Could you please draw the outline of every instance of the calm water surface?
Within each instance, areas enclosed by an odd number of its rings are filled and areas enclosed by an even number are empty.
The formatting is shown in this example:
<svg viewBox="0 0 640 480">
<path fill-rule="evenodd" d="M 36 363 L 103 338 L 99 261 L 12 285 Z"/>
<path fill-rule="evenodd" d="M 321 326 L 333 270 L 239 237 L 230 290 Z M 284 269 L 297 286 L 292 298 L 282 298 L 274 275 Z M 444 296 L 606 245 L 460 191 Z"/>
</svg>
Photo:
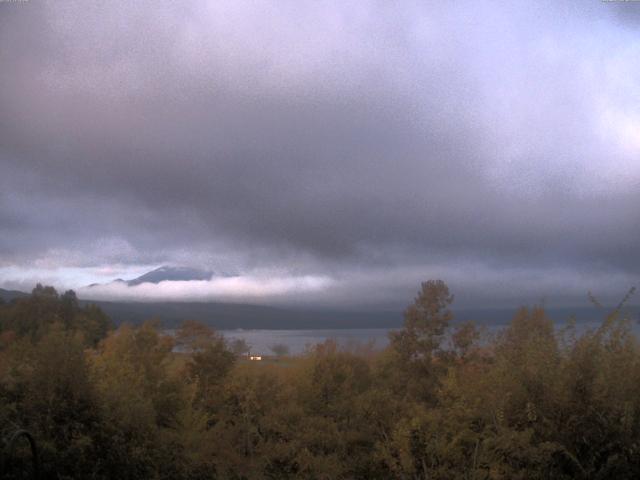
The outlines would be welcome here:
<svg viewBox="0 0 640 480">
<path fill-rule="evenodd" d="M 309 347 L 329 339 L 335 339 L 339 345 L 345 347 L 361 345 L 371 342 L 376 349 L 383 349 L 388 343 L 387 333 L 391 330 L 387 329 L 321 329 L 317 330 L 223 330 L 219 331 L 229 340 L 242 339 L 251 347 L 251 353 L 259 355 L 268 355 L 272 353 L 270 346 L 281 344 L 288 346 L 290 354 L 301 354 Z"/>
<path fill-rule="evenodd" d="M 223 330 L 219 331 L 229 340 L 242 339 L 251 347 L 251 353 L 258 355 L 267 355 L 272 354 L 271 347 L 278 344 L 286 345 L 292 355 L 304 353 L 309 347 L 329 339 L 335 339 L 340 346 L 347 347 L 360 346 L 371 343 L 375 349 L 384 349 L 388 344 L 388 333 L 394 329 L 328 329 L 306 330 Z M 505 327 L 504 323 L 497 325 L 481 325 L 485 337 L 490 337 L 496 334 Z M 580 334 L 588 330 L 592 330 L 600 326 L 600 322 L 580 322 L 576 324 L 576 333 Z M 640 325 L 634 321 L 631 325 L 633 333 L 640 337 Z M 557 323 L 557 328 L 562 329 L 567 324 Z"/>
<path fill-rule="evenodd" d="M 361 346 L 370 345 L 378 351 L 384 348 L 389 344 L 388 333 L 394 329 L 375 328 L 371 329 L 320 329 L 288 330 L 250 329 L 218 330 L 227 340 L 232 341 L 236 339 L 243 339 L 249 346 L 253 355 L 269 355 L 273 353 L 271 347 L 275 345 L 285 345 L 291 355 L 298 355 L 303 353 L 312 346 L 330 339 L 335 340 L 340 347 L 354 348 Z M 482 329 L 485 341 L 500 332 L 505 326 L 504 324 L 487 324 L 478 326 Z M 596 329 L 602 323 L 594 321 L 576 323 L 576 333 L 580 334 L 588 330 Z M 631 321 L 631 328 L 635 335 L 640 337 L 640 324 Z M 563 322 L 555 325 L 559 330 L 566 326 Z M 165 330 L 170 335 L 175 334 L 175 330 Z"/>
</svg>

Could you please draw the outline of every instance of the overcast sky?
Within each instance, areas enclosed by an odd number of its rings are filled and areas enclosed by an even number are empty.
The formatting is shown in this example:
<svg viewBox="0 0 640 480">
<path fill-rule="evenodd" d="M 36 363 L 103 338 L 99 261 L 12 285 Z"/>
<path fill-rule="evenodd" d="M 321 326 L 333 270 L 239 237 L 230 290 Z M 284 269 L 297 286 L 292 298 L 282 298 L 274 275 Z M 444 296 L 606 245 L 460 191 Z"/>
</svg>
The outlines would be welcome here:
<svg viewBox="0 0 640 480">
<path fill-rule="evenodd" d="M 322 1 L 48 1 L 0 2 L 0 287 L 30 289 L 36 281 L 77 289 L 93 282 L 107 283 L 117 277 L 131 278 L 161 265 L 183 265 L 237 273 L 233 279 L 136 287 L 108 286 L 99 291 L 102 298 L 234 299 L 266 303 L 336 305 L 406 305 L 424 279 L 443 278 L 464 306 L 533 303 L 584 304 L 588 289 L 606 299 L 619 299 L 640 277 L 640 3 L 595 1 L 452 2 Z"/>
</svg>

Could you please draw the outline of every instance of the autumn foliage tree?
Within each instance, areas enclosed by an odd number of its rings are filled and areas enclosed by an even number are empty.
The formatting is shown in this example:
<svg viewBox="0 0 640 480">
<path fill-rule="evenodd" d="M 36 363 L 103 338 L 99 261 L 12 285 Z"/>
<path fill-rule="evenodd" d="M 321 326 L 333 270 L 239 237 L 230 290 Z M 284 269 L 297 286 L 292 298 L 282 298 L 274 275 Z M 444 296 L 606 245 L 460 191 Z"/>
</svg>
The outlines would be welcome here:
<svg viewBox="0 0 640 480">
<path fill-rule="evenodd" d="M 399 389 L 404 390 L 409 394 L 424 400 L 433 399 L 434 392 L 444 367 L 442 363 L 437 361 L 442 352 L 441 348 L 448 328 L 453 317 L 449 307 L 453 301 L 453 296 L 449 291 L 448 286 L 441 280 L 433 280 L 422 283 L 421 288 L 413 304 L 408 307 L 404 314 L 404 325 L 401 330 L 390 333 L 390 344 L 394 357 L 394 375 L 400 382 Z"/>
<path fill-rule="evenodd" d="M 617 308 L 591 331 L 573 321 L 561 329 L 541 307 L 518 309 L 510 323 L 494 335 L 486 335 L 472 323 L 455 323 L 450 309 L 453 297 L 444 281 L 426 281 L 406 311 L 403 328 L 390 334 L 390 345 L 382 351 L 341 346 L 330 340 L 310 348 L 304 355 L 282 357 L 276 362 L 252 362 L 242 356 L 245 346 L 229 345 L 224 337 L 205 325 L 187 321 L 172 335 L 153 322 L 110 330 L 108 318 L 96 307 L 83 306 L 71 291 L 60 296 L 52 287 L 37 286 L 30 297 L 0 305 L 0 429 L 26 427 L 36 437 L 41 453 L 44 478 L 231 480 L 298 479 L 380 480 L 461 479 L 639 479 L 640 475 L 640 345 L 621 308 Z"/>
</svg>

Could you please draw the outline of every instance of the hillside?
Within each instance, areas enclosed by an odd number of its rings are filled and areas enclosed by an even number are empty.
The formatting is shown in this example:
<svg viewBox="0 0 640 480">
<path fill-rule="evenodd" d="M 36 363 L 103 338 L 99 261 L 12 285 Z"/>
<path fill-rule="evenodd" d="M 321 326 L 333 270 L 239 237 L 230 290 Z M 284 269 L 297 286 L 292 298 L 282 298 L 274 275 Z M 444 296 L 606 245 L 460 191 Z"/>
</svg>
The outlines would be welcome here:
<svg viewBox="0 0 640 480">
<path fill-rule="evenodd" d="M 115 323 L 129 323 L 138 324 L 149 319 L 159 319 L 165 327 L 170 328 L 177 326 L 184 320 L 197 320 L 218 329 L 283 329 L 392 328 L 400 326 L 402 322 L 401 312 L 377 311 L 351 311 L 277 308 L 272 306 L 225 303 L 171 302 L 142 303 L 138 302 L 110 302 L 85 300 L 81 303 L 94 303 L 104 310 Z"/>
<path fill-rule="evenodd" d="M 14 299 L 15 298 L 20 298 L 27 297 L 30 295 L 28 294 L 23 292 L 12 290 L 7 290 L 0 288 L 0 297 L 3 301 L 8 302 Z"/>
<path fill-rule="evenodd" d="M 281 308 L 263 305 L 205 302 L 115 302 L 81 299 L 81 305 L 96 304 L 117 324 L 127 323 L 140 324 L 149 319 L 158 319 L 165 328 L 174 328 L 185 320 L 197 320 L 218 329 L 323 329 L 396 328 L 401 327 L 403 319 L 401 310 L 353 310 L 298 308 Z M 492 309 L 472 308 L 453 308 L 455 322 L 468 321 L 472 320 L 481 325 L 504 325 L 512 319 L 514 314 L 514 308 L 496 308 Z M 545 310 L 547 314 L 555 323 L 562 324 L 574 316 L 579 323 L 601 321 L 607 310 L 588 307 L 550 307 Z M 5 301 L 29 296 L 23 292 L 0 289 L 0 297 Z M 635 323 L 640 317 L 640 306 L 629 306 L 624 309 L 625 315 Z"/>
</svg>

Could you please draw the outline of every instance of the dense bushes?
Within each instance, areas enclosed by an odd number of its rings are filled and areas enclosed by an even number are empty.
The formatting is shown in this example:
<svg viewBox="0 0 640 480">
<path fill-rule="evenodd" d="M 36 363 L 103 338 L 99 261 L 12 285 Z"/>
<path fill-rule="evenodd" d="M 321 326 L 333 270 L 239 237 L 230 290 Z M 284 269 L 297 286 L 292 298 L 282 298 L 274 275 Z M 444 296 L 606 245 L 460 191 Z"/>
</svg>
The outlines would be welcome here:
<svg viewBox="0 0 640 480">
<path fill-rule="evenodd" d="M 0 306 L 0 428 L 27 427 L 38 440 L 46 478 L 265 479 L 570 479 L 613 479 L 640 478 L 640 347 L 627 322 L 612 314 L 597 330 L 578 334 L 572 325 L 558 331 L 540 308 L 518 310 L 509 326 L 493 338 L 482 337 L 473 325 L 452 326 L 448 308 L 453 299 L 444 282 L 426 282 L 406 315 L 405 328 L 391 335 L 389 349 L 378 353 L 366 348 L 346 351 L 330 341 L 316 346 L 304 356 L 255 365 L 234 354 L 221 336 L 200 325 L 188 321 L 174 338 L 163 335 L 153 324 L 110 330 L 106 317 L 96 307 L 80 307 L 72 291 L 59 296 L 51 287 L 37 287 L 31 297 Z"/>
</svg>

